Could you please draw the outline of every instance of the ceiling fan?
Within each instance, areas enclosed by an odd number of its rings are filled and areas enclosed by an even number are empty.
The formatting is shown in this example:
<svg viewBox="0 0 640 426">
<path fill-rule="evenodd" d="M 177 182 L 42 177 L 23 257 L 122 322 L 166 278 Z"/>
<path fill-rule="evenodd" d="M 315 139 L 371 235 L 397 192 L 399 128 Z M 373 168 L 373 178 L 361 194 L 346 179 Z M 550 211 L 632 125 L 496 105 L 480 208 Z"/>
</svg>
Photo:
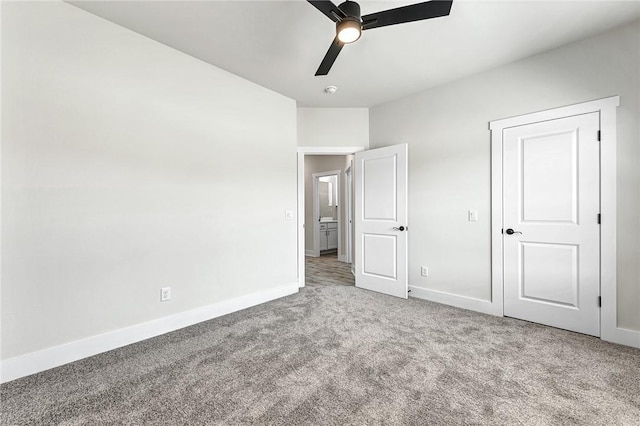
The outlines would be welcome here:
<svg viewBox="0 0 640 426">
<path fill-rule="evenodd" d="M 357 41 L 360 37 L 362 31 L 375 28 L 403 23 L 416 21 L 449 15 L 453 0 L 434 0 L 383 11 L 362 16 L 359 4 L 353 1 L 346 1 L 337 6 L 329 0 L 323 1 L 306 0 L 336 23 L 336 36 L 315 74 L 316 76 L 327 75 L 337 57 L 344 45 Z"/>
</svg>

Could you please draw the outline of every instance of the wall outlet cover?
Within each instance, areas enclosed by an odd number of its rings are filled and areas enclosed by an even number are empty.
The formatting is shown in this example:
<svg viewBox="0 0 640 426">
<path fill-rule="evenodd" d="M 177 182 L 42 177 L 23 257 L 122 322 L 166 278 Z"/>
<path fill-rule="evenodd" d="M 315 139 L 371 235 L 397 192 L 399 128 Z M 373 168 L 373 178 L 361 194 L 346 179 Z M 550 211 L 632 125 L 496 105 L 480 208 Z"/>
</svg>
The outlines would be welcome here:
<svg viewBox="0 0 640 426">
<path fill-rule="evenodd" d="M 163 287 L 165 288 L 161 288 L 161 301 L 167 301 L 171 299 L 171 288 L 169 287 Z"/>
</svg>

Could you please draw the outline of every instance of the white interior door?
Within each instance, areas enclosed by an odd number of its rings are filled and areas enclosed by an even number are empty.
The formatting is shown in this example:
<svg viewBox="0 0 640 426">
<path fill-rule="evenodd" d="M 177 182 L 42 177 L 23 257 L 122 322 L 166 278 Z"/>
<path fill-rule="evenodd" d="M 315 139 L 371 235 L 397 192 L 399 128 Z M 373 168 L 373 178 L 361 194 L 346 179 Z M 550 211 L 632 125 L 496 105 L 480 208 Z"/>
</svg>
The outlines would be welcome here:
<svg viewBox="0 0 640 426">
<path fill-rule="evenodd" d="M 404 298 L 408 296 L 407 268 L 407 144 L 403 144 L 355 153 L 354 177 L 355 181 L 355 255 L 354 264 L 356 273 L 355 282 L 358 287 Z"/>
<path fill-rule="evenodd" d="M 600 252 L 599 205 L 600 201 L 599 178 L 599 113 L 592 113 L 508 128 L 503 131 L 503 199 L 504 315 L 583 333 L 598 336 L 600 332 L 599 284 Z"/>
</svg>

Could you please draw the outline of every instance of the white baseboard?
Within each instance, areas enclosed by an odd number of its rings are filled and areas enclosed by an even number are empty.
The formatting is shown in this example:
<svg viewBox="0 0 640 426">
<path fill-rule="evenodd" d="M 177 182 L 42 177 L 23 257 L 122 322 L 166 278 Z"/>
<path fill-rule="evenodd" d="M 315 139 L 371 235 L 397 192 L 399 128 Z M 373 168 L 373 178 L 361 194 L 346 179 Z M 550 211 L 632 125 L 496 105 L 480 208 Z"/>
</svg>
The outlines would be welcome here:
<svg viewBox="0 0 640 426">
<path fill-rule="evenodd" d="M 503 316 L 500 307 L 490 301 L 463 296 L 434 290 L 427 289 L 420 287 L 409 285 L 410 293 L 410 297 L 414 297 L 452 306 L 496 316 Z"/>
<path fill-rule="evenodd" d="M 496 316 L 503 316 L 502 308 L 499 304 L 480 299 L 472 298 L 434 290 L 427 289 L 410 285 L 410 297 L 418 298 L 474 311 Z M 615 327 L 617 328 L 609 330 L 603 328 L 601 331 L 601 339 L 607 341 L 640 349 L 640 331 Z"/>
<path fill-rule="evenodd" d="M 345 263 L 347 263 L 347 256 L 345 255 L 338 255 L 338 261 Z"/>
<path fill-rule="evenodd" d="M 615 329 L 609 330 L 601 329 L 601 339 L 610 342 L 633 347 L 640 349 L 640 331 L 633 330 L 616 327 Z"/>
<path fill-rule="evenodd" d="M 37 351 L 0 361 L 0 383 L 6 382 L 43 371 L 150 338 L 218 317 L 225 315 L 298 292 L 298 282 L 242 296 L 139 324 Z"/>
<path fill-rule="evenodd" d="M 314 250 L 305 250 L 305 256 L 314 257 L 319 257 L 319 253 L 318 255 Z"/>
</svg>

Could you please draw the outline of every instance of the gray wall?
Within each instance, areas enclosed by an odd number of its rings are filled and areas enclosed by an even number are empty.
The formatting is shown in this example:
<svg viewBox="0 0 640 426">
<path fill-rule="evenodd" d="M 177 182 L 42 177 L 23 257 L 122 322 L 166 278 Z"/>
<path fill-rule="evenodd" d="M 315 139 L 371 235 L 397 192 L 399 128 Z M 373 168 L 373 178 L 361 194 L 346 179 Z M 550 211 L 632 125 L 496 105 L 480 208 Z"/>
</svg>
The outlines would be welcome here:
<svg viewBox="0 0 640 426">
<path fill-rule="evenodd" d="M 406 98 L 371 108 L 370 115 L 370 148 L 405 142 L 409 143 L 409 224 L 411 228 L 409 243 L 410 285 L 488 300 L 490 296 L 490 142 L 489 121 L 615 95 L 621 95 L 621 105 L 618 111 L 618 195 L 617 215 L 618 223 L 618 318 L 620 327 L 640 330 L 640 132 L 639 124 L 640 110 L 640 21 L 563 47 Z M 467 222 L 468 209 L 479 210 L 478 222 Z M 430 277 L 420 277 L 420 265 L 429 266 Z"/>
<path fill-rule="evenodd" d="M 284 221 L 285 209 L 296 211 L 296 102 L 62 2 L 2 3 L 2 359 L 8 358 L 237 297 L 296 282 L 296 221 Z M 172 301 L 160 303 L 160 287 L 172 286 Z"/>
<path fill-rule="evenodd" d="M 365 108 L 297 108 L 297 127 L 298 146 L 311 147 L 369 147 L 369 110 Z"/>
</svg>

